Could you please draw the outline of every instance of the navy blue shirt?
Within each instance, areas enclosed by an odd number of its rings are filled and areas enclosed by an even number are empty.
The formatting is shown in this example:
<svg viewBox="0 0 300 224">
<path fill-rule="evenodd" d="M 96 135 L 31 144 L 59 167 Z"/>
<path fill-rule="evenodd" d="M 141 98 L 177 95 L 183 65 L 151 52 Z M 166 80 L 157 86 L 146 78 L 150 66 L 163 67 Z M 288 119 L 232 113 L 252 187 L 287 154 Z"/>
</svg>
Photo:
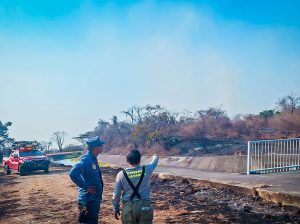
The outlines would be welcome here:
<svg viewBox="0 0 300 224">
<path fill-rule="evenodd" d="M 93 201 L 97 202 L 102 200 L 103 184 L 102 178 L 101 171 L 98 164 L 97 158 L 89 151 L 87 151 L 83 156 L 78 163 L 76 163 L 69 173 L 70 177 L 74 183 L 78 186 L 78 201 L 79 203 L 83 203 Z M 87 190 L 89 186 L 94 186 L 97 188 L 97 192 L 94 194 L 88 193 Z"/>
</svg>

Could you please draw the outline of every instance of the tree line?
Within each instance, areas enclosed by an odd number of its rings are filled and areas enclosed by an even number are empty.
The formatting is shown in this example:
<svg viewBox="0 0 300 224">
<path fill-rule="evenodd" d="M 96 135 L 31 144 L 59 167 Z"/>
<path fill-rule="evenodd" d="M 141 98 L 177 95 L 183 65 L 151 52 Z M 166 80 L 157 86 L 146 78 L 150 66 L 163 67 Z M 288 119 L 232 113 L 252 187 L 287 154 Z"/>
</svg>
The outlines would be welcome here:
<svg viewBox="0 0 300 224">
<path fill-rule="evenodd" d="M 206 110 L 199 110 L 195 112 L 186 111 L 179 113 L 172 112 L 160 105 L 133 106 L 122 112 L 128 119 L 120 121 L 117 116 L 113 116 L 111 120 L 107 121 L 100 119 L 97 125 L 93 130 L 75 137 L 78 141 L 83 142 L 87 137 L 99 136 L 106 141 L 105 151 L 116 154 L 125 153 L 130 147 L 138 147 L 145 152 L 154 152 L 173 155 L 178 154 L 200 155 L 213 153 L 218 154 L 224 154 L 233 153 L 236 151 L 246 151 L 246 144 L 248 140 L 259 139 L 272 139 L 296 137 L 300 137 L 300 98 L 290 93 L 290 95 L 280 98 L 276 104 L 276 109 L 265 110 L 257 114 L 252 114 L 238 115 L 231 119 L 222 108 L 212 107 Z"/>
<path fill-rule="evenodd" d="M 133 106 L 128 109 L 121 112 L 127 118 L 121 121 L 117 116 L 113 116 L 111 120 L 107 121 L 100 119 L 96 127 L 92 130 L 74 137 L 81 144 L 64 146 L 64 140 L 67 134 L 63 131 L 58 131 L 53 133 L 49 141 L 40 142 L 41 148 L 46 152 L 53 148 L 53 143 L 57 146 L 59 151 L 73 151 L 82 150 L 86 138 L 98 136 L 106 141 L 105 151 L 114 154 L 121 154 L 133 147 L 138 147 L 145 153 L 157 153 L 171 155 L 183 154 L 188 155 L 219 154 L 231 154 L 237 151 L 240 152 L 246 151 L 246 145 L 247 141 L 257 139 L 274 139 L 296 137 L 300 137 L 300 97 L 291 94 L 279 99 L 276 104 L 276 109 L 264 110 L 257 114 L 236 115 L 235 117 L 231 118 L 227 115 L 226 111 L 218 107 L 212 107 L 205 110 L 199 110 L 194 112 L 186 111 L 179 113 L 172 112 L 160 105 Z M 10 122 L 2 123 L 0 120 L 0 151 L 4 151 L 6 145 L 15 141 L 8 135 L 8 130 L 12 123 Z"/>
</svg>

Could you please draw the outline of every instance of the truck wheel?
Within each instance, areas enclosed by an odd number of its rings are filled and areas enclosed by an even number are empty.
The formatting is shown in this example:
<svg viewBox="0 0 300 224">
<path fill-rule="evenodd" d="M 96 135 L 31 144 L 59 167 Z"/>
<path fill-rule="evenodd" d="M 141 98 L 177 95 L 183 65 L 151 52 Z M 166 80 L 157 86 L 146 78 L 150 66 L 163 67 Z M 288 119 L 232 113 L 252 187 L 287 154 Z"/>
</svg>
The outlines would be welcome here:
<svg viewBox="0 0 300 224">
<path fill-rule="evenodd" d="M 5 164 L 4 171 L 5 171 L 5 175 L 7 175 L 11 174 L 10 168 L 9 168 L 8 164 Z"/>
<path fill-rule="evenodd" d="M 20 176 L 24 176 L 25 174 L 25 168 L 22 166 L 19 167 L 19 172 Z"/>
<path fill-rule="evenodd" d="M 49 168 L 48 166 L 45 170 L 44 168 L 44 172 L 45 174 L 49 173 Z"/>
</svg>

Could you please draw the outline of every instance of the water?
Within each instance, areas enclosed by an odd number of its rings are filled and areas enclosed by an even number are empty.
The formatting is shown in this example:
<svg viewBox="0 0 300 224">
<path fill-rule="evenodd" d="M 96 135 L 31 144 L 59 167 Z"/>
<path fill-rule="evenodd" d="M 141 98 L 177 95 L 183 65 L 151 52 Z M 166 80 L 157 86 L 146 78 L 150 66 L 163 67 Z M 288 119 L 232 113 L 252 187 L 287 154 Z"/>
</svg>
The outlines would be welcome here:
<svg viewBox="0 0 300 224">
<path fill-rule="evenodd" d="M 54 162 L 58 163 L 68 166 L 75 166 L 73 165 L 77 162 L 75 162 L 70 159 L 66 159 L 62 160 L 58 160 Z"/>
<path fill-rule="evenodd" d="M 53 162 L 61 164 L 68 166 L 74 166 L 76 162 L 72 161 L 72 159 L 62 159 L 64 160 L 59 160 L 53 161 Z M 110 167 L 110 164 L 103 162 L 99 160 L 98 159 L 99 166 L 102 167 Z"/>
</svg>

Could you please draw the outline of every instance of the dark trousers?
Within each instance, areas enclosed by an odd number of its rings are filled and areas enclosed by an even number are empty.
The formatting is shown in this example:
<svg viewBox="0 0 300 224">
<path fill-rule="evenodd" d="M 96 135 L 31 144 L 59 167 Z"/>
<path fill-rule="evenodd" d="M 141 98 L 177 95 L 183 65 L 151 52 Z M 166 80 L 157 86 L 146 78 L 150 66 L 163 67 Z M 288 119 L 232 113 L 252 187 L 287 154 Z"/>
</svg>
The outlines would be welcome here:
<svg viewBox="0 0 300 224">
<path fill-rule="evenodd" d="M 100 201 L 90 201 L 92 202 L 87 202 L 85 205 L 80 203 L 78 205 L 80 212 L 79 216 L 82 215 L 82 210 L 86 210 L 86 217 L 84 222 L 80 222 L 80 223 L 85 224 L 98 224 L 98 219 L 100 208 Z"/>
<path fill-rule="evenodd" d="M 152 224 L 153 220 L 153 210 L 151 202 L 151 200 L 138 200 L 136 201 L 127 201 L 127 202 L 123 204 L 122 217 L 122 224 Z"/>
</svg>

